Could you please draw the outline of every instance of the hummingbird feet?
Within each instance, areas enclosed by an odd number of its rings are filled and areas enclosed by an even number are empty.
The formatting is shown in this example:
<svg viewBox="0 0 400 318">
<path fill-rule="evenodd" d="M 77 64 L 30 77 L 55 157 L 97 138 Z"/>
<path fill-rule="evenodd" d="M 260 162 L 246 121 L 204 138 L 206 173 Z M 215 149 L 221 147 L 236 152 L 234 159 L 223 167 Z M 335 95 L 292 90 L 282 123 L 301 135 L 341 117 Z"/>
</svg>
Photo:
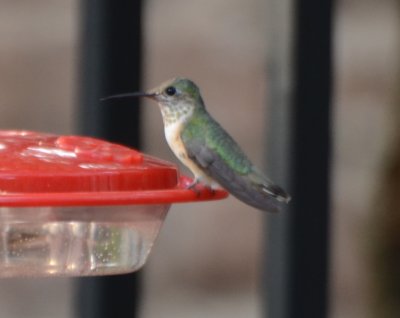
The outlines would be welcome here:
<svg viewBox="0 0 400 318">
<path fill-rule="evenodd" d="M 186 189 L 191 190 L 195 192 L 198 198 L 200 196 L 200 192 L 196 187 L 200 182 L 200 180 L 196 178 L 195 178 L 192 183 L 189 184 L 186 188 Z"/>
<path fill-rule="evenodd" d="M 216 190 L 212 187 L 211 186 L 207 188 L 210 190 L 212 196 L 215 196 L 216 192 Z"/>
<path fill-rule="evenodd" d="M 196 188 L 201 182 L 201 180 L 196 178 L 195 178 L 192 183 L 187 186 L 187 189 L 195 192 L 198 198 L 200 195 L 200 191 Z M 204 187 L 208 189 L 211 193 L 213 197 L 217 191 L 211 186 L 204 184 Z"/>
</svg>

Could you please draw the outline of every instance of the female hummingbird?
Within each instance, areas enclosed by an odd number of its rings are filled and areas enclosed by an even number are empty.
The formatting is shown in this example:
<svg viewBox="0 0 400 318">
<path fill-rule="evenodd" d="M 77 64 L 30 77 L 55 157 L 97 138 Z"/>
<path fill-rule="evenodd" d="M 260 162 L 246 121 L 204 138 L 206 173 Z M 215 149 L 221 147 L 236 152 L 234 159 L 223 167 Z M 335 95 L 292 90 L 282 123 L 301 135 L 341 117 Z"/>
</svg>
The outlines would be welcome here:
<svg viewBox="0 0 400 318">
<path fill-rule="evenodd" d="M 146 92 L 128 93 L 109 96 L 101 100 L 129 97 L 145 97 L 155 100 L 158 104 L 162 114 L 166 139 L 172 151 L 184 165 L 188 167 L 194 175 L 194 182 L 187 188 L 193 188 L 200 182 L 211 188 L 220 185 L 237 198 L 250 206 L 266 211 L 274 212 L 279 211 L 281 204 L 289 202 L 290 196 L 280 187 L 272 182 L 255 167 L 235 141 L 207 111 L 198 87 L 194 82 L 185 78 L 177 77 L 164 82 L 159 86 Z"/>
</svg>

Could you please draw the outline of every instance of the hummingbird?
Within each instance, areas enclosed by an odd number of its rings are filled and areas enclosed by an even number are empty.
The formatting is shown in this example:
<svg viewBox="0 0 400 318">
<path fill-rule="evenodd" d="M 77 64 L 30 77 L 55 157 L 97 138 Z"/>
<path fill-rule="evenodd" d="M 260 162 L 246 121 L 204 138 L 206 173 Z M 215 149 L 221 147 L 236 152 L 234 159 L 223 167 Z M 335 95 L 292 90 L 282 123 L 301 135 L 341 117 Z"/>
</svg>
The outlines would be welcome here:
<svg viewBox="0 0 400 318">
<path fill-rule="evenodd" d="M 147 97 L 157 102 L 162 114 L 165 136 L 168 144 L 174 154 L 194 175 L 193 181 L 187 188 L 195 190 L 196 185 L 200 183 L 211 189 L 221 186 L 231 194 L 243 202 L 251 206 L 264 211 L 275 212 L 279 211 L 283 203 L 289 203 L 290 197 L 280 186 L 275 184 L 269 179 L 254 165 L 235 141 L 226 131 L 208 112 L 197 85 L 187 78 L 175 77 L 148 91 L 114 95 L 103 98 L 102 100 L 133 97 Z"/>
</svg>

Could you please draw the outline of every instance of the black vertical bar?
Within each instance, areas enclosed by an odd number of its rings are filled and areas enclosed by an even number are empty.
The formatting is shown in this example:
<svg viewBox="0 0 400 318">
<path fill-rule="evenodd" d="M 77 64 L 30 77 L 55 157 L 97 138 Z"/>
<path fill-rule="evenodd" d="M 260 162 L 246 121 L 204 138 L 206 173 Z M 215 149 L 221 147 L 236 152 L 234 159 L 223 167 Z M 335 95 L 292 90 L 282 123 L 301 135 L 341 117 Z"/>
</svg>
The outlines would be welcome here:
<svg viewBox="0 0 400 318">
<path fill-rule="evenodd" d="M 298 0 L 293 2 L 293 21 L 291 33 L 292 67 L 289 73 L 287 92 L 279 92 L 274 95 L 287 95 L 287 112 L 282 114 L 282 110 L 272 107 L 272 120 L 278 119 L 279 124 L 288 126 L 286 141 L 287 145 L 269 147 L 282 152 L 287 161 L 288 175 L 283 178 L 287 180 L 292 199 L 286 212 L 268 217 L 267 271 L 265 275 L 266 287 L 266 317 L 271 318 L 321 318 L 327 316 L 328 308 L 329 223 L 330 183 L 330 159 L 331 149 L 330 114 L 332 66 L 331 62 L 332 46 L 332 14 L 333 0 Z M 282 154 L 270 156 L 269 166 L 283 164 L 277 160 Z"/>
<path fill-rule="evenodd" d="M 111 94 L 128 91 L 134 91 L 139 89 L 141 69 L 141 0 L 82 0 L 81 5 L 81 38 L 80 83 L 79 116 L 79 133 L 99 137 L 137 148 L 140 146 L 139 108 L 136 100 L 122 101 L 112 107 L 108 104 L 101 104 L 98 98 Z M 126 275 L 102 277 L 82 278 L 78 279 L 76 285 L 78 290 L 75 294 L 76 317 L 87 318 L 132 318 L 136 316 L 140 291 L 140 277 L 135 273 Z"/>
<path fill-rule="evenodd" d="M 132 274 L 118 275 L 114 276 L 92 277 L 81 278 L 77 279 L 77 291 L 74 296 L 75 308 L 75 313 L 74 317 L 79 318 L 133 318 L 138 316 L 137 312 L 140 302 L 140 275 L 134 273 Z"/>
<path fill-rule="evenodd" d="M 104 138 L 135 147 L 139 147 L 139 115 L 138 100 L 134 99 L 118 101 L 118 105 L 112 107 L 108 104 L 98 101 L 101 97 L 122 92 L 138 91 L 140 85 L 141 69 L 141 40 L 142 36 L 141 23 L 141 0 L 83 0 L 81 5 L 82 15 L 81 39 L 80 86 L 79 130 L 82 133 Z"/>
</svg>

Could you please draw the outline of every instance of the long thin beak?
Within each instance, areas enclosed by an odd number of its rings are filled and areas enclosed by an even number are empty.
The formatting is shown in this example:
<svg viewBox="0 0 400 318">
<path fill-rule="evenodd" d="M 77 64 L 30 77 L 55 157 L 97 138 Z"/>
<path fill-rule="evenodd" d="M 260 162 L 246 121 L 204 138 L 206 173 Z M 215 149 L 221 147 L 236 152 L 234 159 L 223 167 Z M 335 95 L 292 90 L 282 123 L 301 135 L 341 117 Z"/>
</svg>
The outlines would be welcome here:
<svg viewBox="0 0 400 318">
<path fill-rule="evenodd" d="M 109 96 L 101 98 L 100 101 L 105 101 L 111 99 L 127 98 L 136 97 L 148 97 L 150 98 L 155 97 L 155 95 L 157 94 L 153 93 L 136 92 L 132 93 L 126 93 L 114 95 Z"/>
</svg>

